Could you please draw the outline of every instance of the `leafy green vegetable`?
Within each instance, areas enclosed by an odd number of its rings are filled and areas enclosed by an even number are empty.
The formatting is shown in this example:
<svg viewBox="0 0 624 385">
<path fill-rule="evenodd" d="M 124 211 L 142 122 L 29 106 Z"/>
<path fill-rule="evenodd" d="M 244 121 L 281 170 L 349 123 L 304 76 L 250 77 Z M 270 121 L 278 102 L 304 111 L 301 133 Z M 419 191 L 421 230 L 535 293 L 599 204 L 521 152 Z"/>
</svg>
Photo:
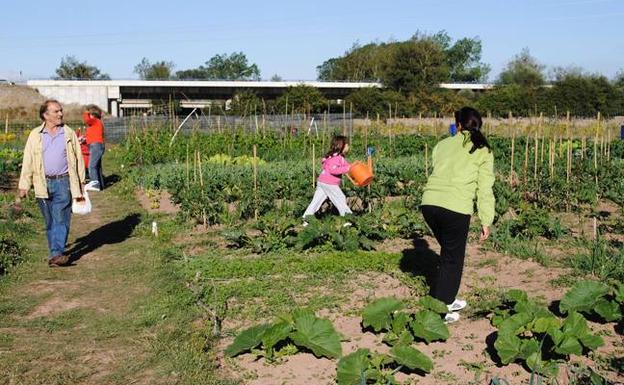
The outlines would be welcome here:
<svg viewBox="0 0 624 385">
<path fill-rule="evenodd" d="M 388 330 L 392 319 L 392 313 L 401 309 L 404 307 L 403 302 L 395 298 L 381 298 L 371 303 L 363 310 L 362 317 L 362 322 L 364 327 L 372 327 L 375 332 L 378 332 L 382 330 Z"/>
<path fill-rule="evenodd" d="M 415 336 L 423 339 L 428 343 L 438 340 L 446 340 L 449 336 L 449 331 L 447 326 L 442 319 L 439 314 L 429 310 L 424 310 L 415 314 L 414 319 L 411 324 L 411 327 Z"/>
<path fill-rule="evenodd" d="M 330 358 L 337 358 L 342 355 L 342 351 L 340 343 L 341 338 L 334 328 L 331 322 L 326 319 L 317 318 L 314 313 L 308 310 L 296 310 L 293 315 L 295 326 L 295 330 L 290 336 L 297 345 L 305 347 L 309 349 L 318 357 L 324 356 Z"/>
<path fill-rule="evenodd" d="M 368 358 L 370 351 L 367 349 L 361 348 L 354 352 L 341 358 L 337 366 L 337 381 L 338 385 L 365 385 L 367 382 L 367 377 L 366 373 L 369 366 L 369 358 Z"/>
<path fill-rule="evenodd" d="M 429 373 L 433 368 L 433 363 L 431 359 L 427 356 L 421 352 L 416 349 L 409 346 L 395 346 L 390 350 L 390 354 L 395 358 L 396 362 L 409 368 L 413 370 L 417 369 Z"/>
<path fill-rule="evenodd" d="M 609 292 L 609 287 L 605 284 L 601 282 L 591 281 L 581 281 L 576 283 L 570 291 L 566 293 L 559 306 L 561 313 L 567 313 L 576 311 L 583 312 L 587 312 L 591 311 L 598 301 L 602 297 Z"/>
<path fill-rule="evenodd" d="M 233 357 L 237 355 L 250 350 L 254 348 L 260 344 L 266 330 L 271 326 L 266 324 L 261 324 L 249 328 L 240 333 L 235 339 L 233 343 L 227 347 L 225 351 L 225 355 L 229 357 Z"/>
</svg>

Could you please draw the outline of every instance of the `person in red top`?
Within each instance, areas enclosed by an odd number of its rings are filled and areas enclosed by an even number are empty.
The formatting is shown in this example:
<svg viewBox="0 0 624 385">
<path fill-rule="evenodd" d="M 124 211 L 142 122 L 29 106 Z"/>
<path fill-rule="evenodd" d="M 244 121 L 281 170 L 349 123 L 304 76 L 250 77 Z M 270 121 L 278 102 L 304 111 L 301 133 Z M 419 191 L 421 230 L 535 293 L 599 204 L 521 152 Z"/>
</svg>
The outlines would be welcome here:
<svg viewBox="0 0 624 385">
<path fill-rule="evenodd" d="M 83 113 L 83 119 L 86 125 L 86 142 L 89 147 L 89 177 L 90 181 L 86 188 L 89 191 L 101 191 L 104 187 L 104 179 L 102 171 L 102 158 L 105 149 L 104 144 L 104 126 L 102 122 L 102 111 L 97 105 L 89 105 Z"/>
</svg>

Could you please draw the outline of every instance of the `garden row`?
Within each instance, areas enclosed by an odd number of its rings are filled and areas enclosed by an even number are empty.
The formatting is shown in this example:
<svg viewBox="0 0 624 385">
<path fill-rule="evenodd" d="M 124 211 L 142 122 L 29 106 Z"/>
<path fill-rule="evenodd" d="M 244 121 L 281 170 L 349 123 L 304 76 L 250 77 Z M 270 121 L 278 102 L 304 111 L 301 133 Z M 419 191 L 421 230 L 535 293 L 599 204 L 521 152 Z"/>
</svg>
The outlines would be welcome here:
<svg viewBox="0 0 624 385">
<path fill-rule="evenodd" d="M 253 326 L 239 333 L 225 351 L 226 355 L 232 357 L 249 352 L 270 362 L 274 362 L 285 356 L 296 354 L 300 351 L 308 351 L 319 357 L 338 359 L 336 380 L 339 385 L 379 384 L 396 383 L 395 374 L 400 371 L 411 373 L 430 373 L 434 367 L 432 359 L 413 346 L 419 342 L 428 343 L 447 340 L 451 333 L 440 317 L 447 311 L 445 304 L 428 296 L 420 299 L 417 304 L 418 311 L 405 311 L 405 304 L 396 298 L 382 298 L 370 303 L 361 313 L 362 332 L 384 333 L 382 341 L 391 348 L 388 353 L 371 352 L 369 348 L 361 348 L 346 356 L 342 356 L 341 337 L 329 320 L 316 317 L 310 310 L 297 310 L 279 317 L 273 322 Z M 507 292 L 491 312 L 491 324 L 497 328 L 493 345 L 495 352 L 491 358 L 504 366 L 516 361 L 521 364 L 530 372 L 548 378 L 557 378 L 560 365 L 567 363 L 571 356 L 583 356 L 605 344 L 601 336 L 592 332 L 586 318 L 602 323 L 621 322 L 624 305 L 624 286 L 621 282 L 611 285 L 593 281 L 580 281 L 564 295 L 557 308 L 552 310 L 529 298 L 524 291 L 514 289 Z M 593 373 L 594 383 L 604 383 L 604 379 Z"/>
</svg>

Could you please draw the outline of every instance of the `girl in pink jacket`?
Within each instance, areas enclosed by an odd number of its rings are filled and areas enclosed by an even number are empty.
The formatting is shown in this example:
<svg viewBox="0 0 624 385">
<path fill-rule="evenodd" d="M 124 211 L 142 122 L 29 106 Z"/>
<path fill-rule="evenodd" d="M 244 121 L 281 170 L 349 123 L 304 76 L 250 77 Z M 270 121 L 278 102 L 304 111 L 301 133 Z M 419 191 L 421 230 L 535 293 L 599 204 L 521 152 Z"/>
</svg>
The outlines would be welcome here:
<svg viewBox="0 0 624 385">
<path fill-rule="evenodd" d="M 351 166 L 343 156 L 349 151 L 349 145 L 346 136 L 335 136 L 332 140 L 331 147 L 322 160 L 322 170 L 318 178 L 316 190 L 311 202 L 303 214 L 304 219 L 308 216 L 314 215 L 320 208 L 324 201 L 328 198 L 338 210 L 341 216 L 352 213 L 346 202 L 346 197 L 340 188 L 341 179 L 342 175 L 348 172 Z M 308 224 L 304 221 L 304 225 Z"/>
</svg>

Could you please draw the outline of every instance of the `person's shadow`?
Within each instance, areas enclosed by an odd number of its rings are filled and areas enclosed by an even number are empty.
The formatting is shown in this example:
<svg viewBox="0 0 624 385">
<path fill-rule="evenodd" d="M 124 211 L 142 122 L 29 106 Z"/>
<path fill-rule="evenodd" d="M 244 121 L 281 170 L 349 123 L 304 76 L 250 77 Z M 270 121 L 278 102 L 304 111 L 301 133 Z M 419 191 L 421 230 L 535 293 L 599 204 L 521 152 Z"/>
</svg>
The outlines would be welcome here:
<svg viewBox="0 0 624 385">
<path fill-rule="evenodd" d="M 106 244 L 114 244 L 123 242 L 130 237 L 134 229 L 141 221 L 141 215 L 137 213 L 133 213 L 128 215 L 123 219 L 106 224 L 92 231 L 88 234 L 75 240 L 68 252 L 70 264 L 80 259 L 85 255 L 93 251 Z"/>
<path fill-rule="evenodd" d="M 421 276 L 425 278 L 426 282 L 430 288 L 434 287 L 436 282 L 435 282 L 439 267 L 439 256 L 429 247 L 429 243 L 424 238 L 415 238 L 412 240 L 413 248 L 402 250 L 402 257 L 400 261 L 399 268 L 405 273 L 411 274 L 413 276 Z"/>
</svg>

